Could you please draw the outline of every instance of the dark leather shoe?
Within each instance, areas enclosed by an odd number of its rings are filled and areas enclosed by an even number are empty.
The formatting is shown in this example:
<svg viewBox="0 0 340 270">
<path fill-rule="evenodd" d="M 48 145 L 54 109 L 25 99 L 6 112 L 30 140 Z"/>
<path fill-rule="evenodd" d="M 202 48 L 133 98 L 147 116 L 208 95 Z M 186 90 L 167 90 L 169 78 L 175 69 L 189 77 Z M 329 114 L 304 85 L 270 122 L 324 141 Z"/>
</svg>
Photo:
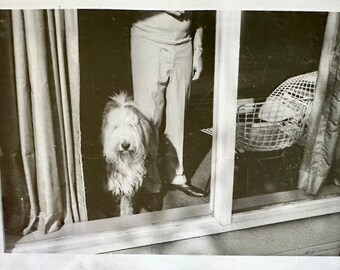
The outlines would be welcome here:
<svg viewBox="0 0 340 270">
<path fill-rule="evenodd" d="M 178 190 L 183 192 L 189 196 L 196 197 L 204 197 L 205 195 L 204 191 L 203 191 L 200 189 L 191 185 L 185 184 L 180 185 L 170 184 L 170 189 L 173 190 Z"/>
</svg>

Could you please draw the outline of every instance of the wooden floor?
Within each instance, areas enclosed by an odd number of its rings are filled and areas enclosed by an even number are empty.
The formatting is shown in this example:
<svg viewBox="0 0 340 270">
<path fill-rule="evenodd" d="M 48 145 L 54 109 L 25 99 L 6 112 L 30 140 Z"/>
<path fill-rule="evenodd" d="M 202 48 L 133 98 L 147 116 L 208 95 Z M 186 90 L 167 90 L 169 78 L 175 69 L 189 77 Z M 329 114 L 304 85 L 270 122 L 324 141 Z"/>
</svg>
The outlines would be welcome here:
<svg viewBox="0 0 340 270">
<path fill-rule="evenodd" d="M 113 254 L 158 254 L 181 255 L 255 255 L 314 256 L 338 256 L 340 252 L 340 214 L 335 214 L 324 216 L 289 222 L 250 229 L 185 240 L 130 249 L 117 252 L 113 252 Z"/>
</svg>

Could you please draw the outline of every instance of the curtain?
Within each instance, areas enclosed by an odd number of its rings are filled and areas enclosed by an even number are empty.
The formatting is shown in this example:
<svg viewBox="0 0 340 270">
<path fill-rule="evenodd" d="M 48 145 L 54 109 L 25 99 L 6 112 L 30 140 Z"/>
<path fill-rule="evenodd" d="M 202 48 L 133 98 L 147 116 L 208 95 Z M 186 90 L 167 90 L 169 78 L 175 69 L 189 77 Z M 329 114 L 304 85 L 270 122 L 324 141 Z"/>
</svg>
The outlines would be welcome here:
<svg viewBox="0 0 340 270">
<path fill-rule="evenodd" d="M 335 151 L 335 155 L 333 165 L 333 175 L 335 182 L 336 185 L 340 186 L 340 136 L 338 136 L 338 139 Z"/>
<path fill-rule="evenodd" d="M 63 224 L 83 221 L 87 219 L 83 178 L 80 150 L 79 105 L 80 97 L 79 53 L 77 15 L 77 10 L 47 10 L 16 10 L 11 12 L 12 18 L 12 25 L 15 92 L 17 116 L 18 138 L 12 138 L 19 141 L 22 164 L 22 171 L 26 184 L 30 208 L 29 221 L 23 233 L 26 234 L 36 229 L 46 234 L 58 230 Z"/>
<path fill-rule="evenodd" d="M 315 195 L 319 192 L 329 173 L 332 167 L 340 165 L 333 163 L 336 147 L 337 140 L 339 136 L 340 120 L 340 31 L 339 27 L 340 17 L 340 13 L 330 13 L 328 16 L 323 47 L 319 67 L 319 72 L 311 116 L 307 134 L 307 138 L 304 155 L 299 174 L 299 187 L 305 190 L 307 194 Z"/>
</svg>

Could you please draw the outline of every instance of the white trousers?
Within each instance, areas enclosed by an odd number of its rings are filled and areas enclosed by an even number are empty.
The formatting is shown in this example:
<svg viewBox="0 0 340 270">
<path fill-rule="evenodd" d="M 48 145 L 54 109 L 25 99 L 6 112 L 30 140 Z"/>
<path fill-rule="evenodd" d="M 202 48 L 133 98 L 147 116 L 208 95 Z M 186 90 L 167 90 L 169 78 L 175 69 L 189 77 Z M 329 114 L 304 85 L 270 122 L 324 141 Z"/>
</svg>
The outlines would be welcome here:
<svg viewBox="0 0 340 270">
<path fill-rule="evenodd" d="M 133 85 L 134 99 L 142 113 L 152 121 L 155 128 L 156 135 L 152 142 L 150 154 L 152 158 L 157 159 L 159 144 L 159 134 L 163 119 L 165 119 L 165 127 L 164 134 L 167 147 L 166 152 L 167 174 L 170 182 L 173 182 L 174 176 L 184 174 L 183 161 L 184 129 L 184 122 L 186 105 L 189 97 L 192 77 L 192 66 L 193 58 L 192 45 L 191 41 L 177 45 L 170 45 L 157 43 L 132 34 L 131 39 L 131 53 Z M 161 181 L 157 169 L 153 168 L 149 174 L 153 182 L 146 186 L 147 190 L 156 192 L 158 185 Z M 182 183 L 172 183 L 175 184 L 184 184 Z"/>
</svg>

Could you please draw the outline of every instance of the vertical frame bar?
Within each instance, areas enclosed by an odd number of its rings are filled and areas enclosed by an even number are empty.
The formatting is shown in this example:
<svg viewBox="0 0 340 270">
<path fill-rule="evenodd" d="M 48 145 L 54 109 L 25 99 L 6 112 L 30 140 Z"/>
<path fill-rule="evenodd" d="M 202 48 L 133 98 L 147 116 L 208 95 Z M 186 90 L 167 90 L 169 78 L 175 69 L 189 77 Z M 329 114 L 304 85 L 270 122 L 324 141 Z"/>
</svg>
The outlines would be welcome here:
<svg viewBox="0 0 340 270">
<path fill-rule="evenodd" d="M 236 125 L 236 114 L 238 81 L 241 17 L 241 11 L 217 11 L 216 18 L 216 41 L 215 60 L 214 113 L 213 136 L 212 173 L 211 208 L 213 208 L 215 218 L 223 225 L 231 224 L 232 214 L 233 184 L 234 172 L 235 139 Z"/>
</svg>

